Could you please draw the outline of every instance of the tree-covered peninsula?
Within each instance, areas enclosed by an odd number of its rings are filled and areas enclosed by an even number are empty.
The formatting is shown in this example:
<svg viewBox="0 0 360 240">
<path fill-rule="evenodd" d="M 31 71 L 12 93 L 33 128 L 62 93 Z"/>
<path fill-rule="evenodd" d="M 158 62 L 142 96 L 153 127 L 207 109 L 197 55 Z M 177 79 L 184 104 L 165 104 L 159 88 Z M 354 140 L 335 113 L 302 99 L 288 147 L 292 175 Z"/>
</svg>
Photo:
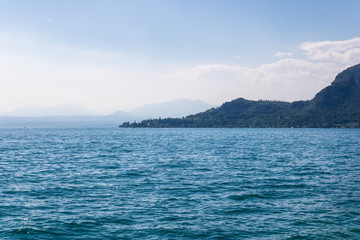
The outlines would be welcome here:
<svg viewBox="0 0 360 240">
<path fill-rule="evenodd" d="M 223 104 L 219 107 L 210 109 L 204 112 L 182 118 L 151 119 L 132 123 L 126 122 L 118 127 L 155 128 L 241 128 L 245 127 L 256 128 L 264 128 L 268 127 L 277 128 L 283 127 L 288 128 L 292 127 L 296 128 L 309 127 L 313 128 L 318 127 L 360 127 L 360 64 L 349 68 L 337 75 L 334 81 L 328 86 L 315 95 L 312 100 L 304 101 L 287 102 L 277 101 L 266 101 L 262 100 L 256 101 L 248 100 L 241 98 Z"/>
</svg>

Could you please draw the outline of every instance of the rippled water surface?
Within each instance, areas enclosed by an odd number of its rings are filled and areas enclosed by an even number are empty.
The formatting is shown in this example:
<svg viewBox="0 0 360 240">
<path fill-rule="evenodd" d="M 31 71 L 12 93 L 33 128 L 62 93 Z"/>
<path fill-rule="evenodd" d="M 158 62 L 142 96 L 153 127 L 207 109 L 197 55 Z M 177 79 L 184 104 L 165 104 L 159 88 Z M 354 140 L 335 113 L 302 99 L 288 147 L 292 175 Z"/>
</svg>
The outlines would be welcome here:
<svg viewBox="0 0 360 240">
<path fill-rule="evenodd" d="M 360 129 L 0 129 L 0 239 L 360 239 Z"/>
</svg>

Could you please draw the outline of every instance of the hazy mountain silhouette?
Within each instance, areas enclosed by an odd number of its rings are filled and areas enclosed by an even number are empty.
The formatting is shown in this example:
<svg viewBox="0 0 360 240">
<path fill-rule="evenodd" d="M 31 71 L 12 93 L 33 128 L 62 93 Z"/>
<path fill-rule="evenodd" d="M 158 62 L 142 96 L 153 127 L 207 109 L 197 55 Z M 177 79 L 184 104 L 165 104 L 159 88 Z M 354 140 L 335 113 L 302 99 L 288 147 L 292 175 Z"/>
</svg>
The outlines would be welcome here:
<svg viewBox="0 0 360 240">
<path fill-rule="evenodd" d="M 223 104 L 218 108 L 214 108 L 198 114 L 188 116 L 184 118 L 177 118 L 146 120 L 139 123 L 125 123 L 119 127 L 360 127 L 360 64 L 349 68 L 337 75 L 331 85 L 325 88 L 315 95 L 312 100 L 304 101 L 296 101 L 291 103 L 278 101 L 253 101 L 240 98 Z"/>
<path fill-rule="evenodd" d="M 4 116 L 0 116 L 0 127 L 84 127 L 114 127 L 118 126 L 119 122 L 129 122 L 140 121 L 145 119 L 161 117 L 172 117 L 185 116 L 191 114 L 200 112 L 210 108 L 212 106 L 200 101 L 194 101 L 183 99 L 180 99 L 169 102 L 145 105 L 129 113 L 120 110 L 108 115 L 96 115 L 85 108 L 78 105 L 64 105 L 49 107 L 38 107 L 22 109 L 8 113 Z"/>
<path fill-rule="evenodd" d="M 183 117 L 188 115 L 197 113 L 202 112 L 214 106 L 208 104 L 199 100 L 178 99 L 171 101 L 162 103 L 152 104 L 145 105 L 129 112 L 132 115 L 143 119 L 156 118 L 179 117 Z"/>
<path fill-rule="evenodd" d="M 28 108 L 15 111 L 9 113 L 5 116 L 0 116 L 0 127 L 76 127 L 104 127 L 117 126 L 118 123 L 122 121 L 131 121 L 140 120 L 140 119 L 132 116 L 126 112 L 120 111 L 110 115 L 96 115 L 92 112 L 78 105 L 59 105 L 61 106 Z"/>
</svg>

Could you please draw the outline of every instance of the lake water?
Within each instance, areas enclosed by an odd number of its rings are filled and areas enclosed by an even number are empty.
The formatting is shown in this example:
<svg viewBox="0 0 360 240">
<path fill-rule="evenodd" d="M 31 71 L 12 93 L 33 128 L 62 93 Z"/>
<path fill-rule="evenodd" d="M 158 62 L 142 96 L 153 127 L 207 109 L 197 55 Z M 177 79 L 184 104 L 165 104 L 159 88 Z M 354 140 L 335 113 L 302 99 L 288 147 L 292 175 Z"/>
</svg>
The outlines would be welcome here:
<svg viewBox="0 0 360 240">
<path fill-rule="evenodd" d="M 0 239 L 210 239 L 360 239 L 360 129 L 110 129 L 0 129 Z"/>
</svg>

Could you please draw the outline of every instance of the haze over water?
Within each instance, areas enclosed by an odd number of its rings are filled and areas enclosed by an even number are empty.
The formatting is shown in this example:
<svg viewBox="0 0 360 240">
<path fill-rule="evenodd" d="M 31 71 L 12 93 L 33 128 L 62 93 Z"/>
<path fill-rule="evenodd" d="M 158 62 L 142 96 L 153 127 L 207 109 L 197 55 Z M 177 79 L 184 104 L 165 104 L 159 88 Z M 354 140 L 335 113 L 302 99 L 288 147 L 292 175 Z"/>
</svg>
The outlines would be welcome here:
<svg viewBox="0 0 360 240">
<path fill-rule="evenodd" d="M 15 239 L 360 239 L 360 129 L 84 129 L 78 129 L 0 129 L 0 239 Z"/>
</svg>

